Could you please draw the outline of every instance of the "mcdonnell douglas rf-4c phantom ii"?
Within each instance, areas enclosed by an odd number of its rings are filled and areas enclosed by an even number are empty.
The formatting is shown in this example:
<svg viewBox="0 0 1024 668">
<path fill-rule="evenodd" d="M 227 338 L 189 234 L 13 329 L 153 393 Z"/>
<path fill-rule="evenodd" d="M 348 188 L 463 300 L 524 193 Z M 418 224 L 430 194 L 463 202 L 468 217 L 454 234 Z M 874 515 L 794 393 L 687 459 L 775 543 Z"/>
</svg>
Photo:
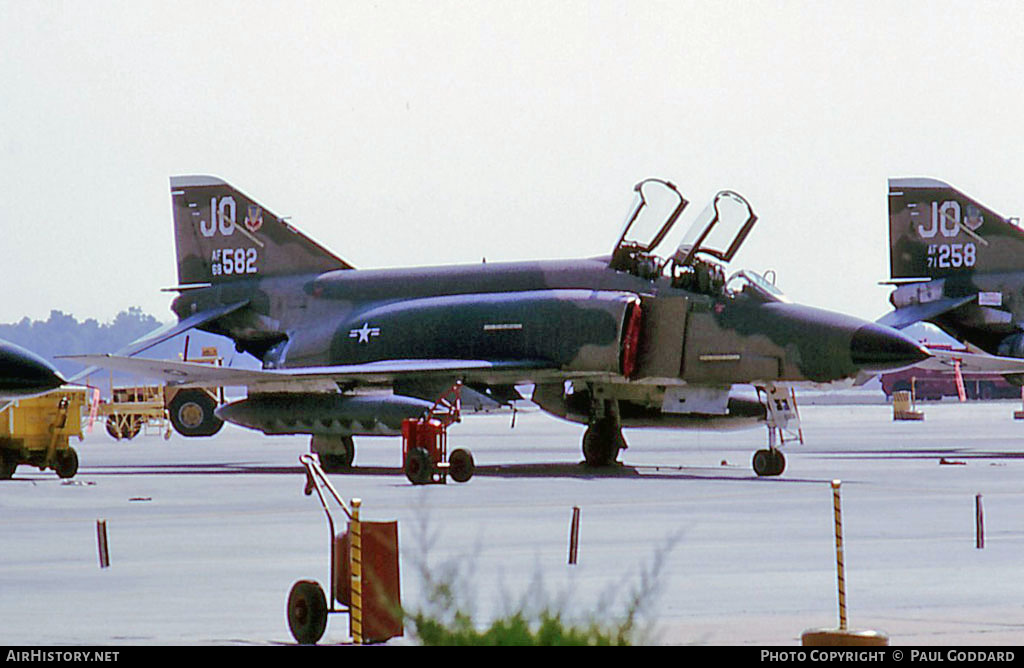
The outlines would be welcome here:
<svg viewBox="0 0 1024 668">
<path fill-rule="evenodd" d="M 192 327 L 227 336 L 264 363 L 259 371 L 119 356 L 76 356 L 79 361 L 191 385 L 246 386 L 247 398 L 217 408 L 217 417 L 270 434 L 307 434 L 326 471 L 351 467 L 355 435 L 398 435 L 403 419 L 423 416 L 441 390 L 457 382 L 502 401 L 519 398 L 514 386 L 533 384 L 532 401 L 553 415 L 587 425 L 582 441 L 583 456 L 590 466 L 610 466 L 625 446 L 622 427 L 727 428 L 767 424 L 769 445 L 752 460 L 757 475 L 779 475 L 786 466 L 775 433 L 792 432 L 796 417 L 789 388 L 803 384 L 826 384 L 911 365 L 928 356 L 918 344 L 893 329 L 844 315 L 792 303 L 755 272 L 739 271 L 727 282 L 722 265 L 731 260 L 757 220 L 746 200 L 732 191 L 719 192 L 666 261 L 654 254 L 688 203 L 672 184 L 651 178 L 636 185 L 637 201 L 609 257 L 399 269 L 357 270 L 224 181 L 207 175 L 171 178 L 180 295 L 171 305 L 180 321 L 133 346 L 128 355 Z M 755 393 L 733 390 L 737 384 L 754 385 Z"/>
<path fill-rule="evenodd" d="M 896 178 L 889 181 L 890 274 L 893 283 L 899 285 L 889 297 L 895 309 L 879 321 L 900 329 L 919 321 L 928 321 L 959 340 L 968 342 L 989 354 L 1024 358 L 1024 229 L 944 182 L 929 178 Z"/>
<path fill-rule="evenodd" d="M 897 286 L 889 298 L 895 309 L 878 321 L 899 330 L 920 321 L 932 323 L 957 340 L 967 343 L 972 352 L 949 354 L 933 349 L 934 358 L 923 364 L 926 368 L 950 370 L 954 365 L 963 372 L 1003 373 L 1009 382 L 1022 386 L 1024 380 L 1024 328 L 1024 229 L 944 182 L 930 178 L 894 178 L 889 180 L 890 281 Z"/>
</svg>

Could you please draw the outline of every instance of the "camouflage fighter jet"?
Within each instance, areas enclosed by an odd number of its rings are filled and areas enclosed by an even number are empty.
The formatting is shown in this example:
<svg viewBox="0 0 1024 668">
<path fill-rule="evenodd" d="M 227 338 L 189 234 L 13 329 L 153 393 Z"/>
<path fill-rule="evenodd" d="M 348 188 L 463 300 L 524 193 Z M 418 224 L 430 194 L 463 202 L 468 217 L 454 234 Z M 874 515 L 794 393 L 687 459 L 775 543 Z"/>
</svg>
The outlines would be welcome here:
<svg viewBox="0 0 1024 668">
<path fill-rule="evenodd" d="M 1024 330 L 1024 232 L 1017 221 L 1004 217 L 944 182 L 930 178 L 894 178 L 889 180 L 890 283 L 897 286 L 889 298 L 895 309 L 878 321 L 899 330 L 919 321 L 932 323 L 957 340 L 967 343 L 974 354 L 963 355 L 965 368 L 981 371 L 1004 371 L 1011 382 L 1024 384 Z M 933 359 L 925 365 L 934 367 L 941 360 Z"/>
<path fill-rule="evenodd" d="M 667 260 L 654 254 L 688 204 L 673 184 L 652 178 L 636 185 L 637 200 L 610 255 L 596 258 L 397 269 L 357 270 L 227 183 L 209 175 L 171 178 L 179 286 L 172 307 L 180 321 L 133 347 L 138 350 L 193 327 L 233 338 L 237 348 L 263 361 L 259 371 L 119 356 L 77 356 L 79 361 L 194 386 L 246 386 L 247 398 L 217 408 L 190 406 L 193 415 L 214 426 L 219 418 L 271 434 L 311 434 L 311 449 L 329 472 L 352 466 L 355 435 L 399 435 L 402 419 L 421 417 L 441 390 L 457 380 L 501 402 L 518 397 L 516 385 L 533 385 L 532 401 L 553 415 L 586 425 L 581 445 L 587 465 L 610 466 L 624 447 L 623 427 L 728 428 L 767 424 L 768 447 L 756 453 L 752 462 L 757 475 L 780 475 L 786 464 L 774 437 L 797 424 L 789 387 L 851 382 L 856 376 L 909 366 L 927 356 L 918 344 L 892 329 L 848 316 L 792 303 L 760 275 L 742 270 L 726 281 L 724 269 L 758 220 L 745 199 L 731 191 L 718 193 Z M 745 397 L 736 385 L 755 386 Z"/>
</svg>

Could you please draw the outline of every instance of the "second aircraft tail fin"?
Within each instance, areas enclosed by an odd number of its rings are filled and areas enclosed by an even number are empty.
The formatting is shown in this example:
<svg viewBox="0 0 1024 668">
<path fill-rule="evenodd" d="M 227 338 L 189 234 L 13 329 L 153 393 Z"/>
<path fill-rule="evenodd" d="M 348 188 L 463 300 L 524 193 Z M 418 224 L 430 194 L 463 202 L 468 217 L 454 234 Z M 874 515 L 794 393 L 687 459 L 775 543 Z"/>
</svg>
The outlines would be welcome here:
<svg viewBox="0 0 1024 668">
<path fill-rule="evenodd" d="M 977 271 L 1010 271 L 1024 269 L 1024 231 L 1017 225 L 946 183 L 932 178 L 894 178 L 888 180 L 889 190 L 890 273 L 892 279 L 939 278 Z"/>
</svg>

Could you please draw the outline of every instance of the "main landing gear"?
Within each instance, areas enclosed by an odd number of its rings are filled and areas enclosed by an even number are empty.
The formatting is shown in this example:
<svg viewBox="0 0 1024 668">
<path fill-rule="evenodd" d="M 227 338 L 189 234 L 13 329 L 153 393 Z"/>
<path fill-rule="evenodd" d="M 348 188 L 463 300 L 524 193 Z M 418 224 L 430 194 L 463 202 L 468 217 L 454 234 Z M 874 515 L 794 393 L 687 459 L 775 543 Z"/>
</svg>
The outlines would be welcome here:
<svg viewBox="0 0 1024 668">
<path fill-rule="evenodd" d="M 584 434 L 582 441 L 582 449 L 586 464 L 591 467 L 607 467 L 615 464 L 620 450 L 628 448 L 622 433 L 619 421 L 612 416 L 606 416 L 591 422 Z"/>
<path fill-rule="evenodd" d="M 355 455 L 355 446 L 352 436 L 315 434 L 311 438 L 310 451 L 317 454 L 321 468 L 327 473 L 342 473 L 351 470 Z"/>
</svg>

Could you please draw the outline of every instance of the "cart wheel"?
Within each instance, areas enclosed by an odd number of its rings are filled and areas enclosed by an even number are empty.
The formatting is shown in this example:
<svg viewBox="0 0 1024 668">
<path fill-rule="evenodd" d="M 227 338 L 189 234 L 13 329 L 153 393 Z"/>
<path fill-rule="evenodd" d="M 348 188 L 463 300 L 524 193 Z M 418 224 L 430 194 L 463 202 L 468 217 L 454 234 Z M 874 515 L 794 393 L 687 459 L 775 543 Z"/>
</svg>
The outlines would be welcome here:
<svg viewBox="0 0 1024 668">
<path fill-rule="evenodd" d="M 287 615 L 290 631 L 299 644 L 315 644 L 323 635 L 326 628 L 328 610 L 326 599 L 323 589 L 316 581 L 304 580 L 295 583 L 290 592 L 287 604 Z"/>
<path fill-rule="evenodd" d="M 123 429 L 126 430 L 122 434 L 123 438 L 130 440 L 137 436 L 141 430 L 145 419 L 142 415 L 133 415 L 129 415 Z"/>
<path fill-rule="evenodd" d="M 404 468 L 404 471 L 408 479 L 414 484 L 425 484 L 430 482 L 432 478 L 433 464 L 429 454 L 426 449 L 419 447 L 415 447 L 408 451 Z"/>
<path fill-rule="evenodd" d="M 0 480 L 11 479 L 18 465 L 17 458 L 12 454 L 0 452 Z"/>
<path fill-rule="evenodd" d="M 115 416 L 108 416 L 105 425 L 108 435 L 117 440 L 121 440 L 121 435 Z"/>
<path fill-rule="evenodd" d="M 106 421 L 106 432 L 113 438 L 117 440 L 125 439 L 129 440 L 135 437 L 141 429 L 144 418 L 139 415 L 110 415 Z"/>
<path fill-rule="evenodd" d="M 58 476 L 63 479 L 73 478 L 77 472 L 79 463 L 77 453 L 73 448 L 68 447 L 67 449 L 58 453 L 56 463 L 54 469 Z"/>
<path fill-rule="evenodd" d="M 449 457 L 449 475 L 457 482 L 462 483 L 468 481 L 473 475 L 475 471 L 475 463 L 472 454 L 468 450 L 460 448 L 453 451 Z"/>
</svg>

